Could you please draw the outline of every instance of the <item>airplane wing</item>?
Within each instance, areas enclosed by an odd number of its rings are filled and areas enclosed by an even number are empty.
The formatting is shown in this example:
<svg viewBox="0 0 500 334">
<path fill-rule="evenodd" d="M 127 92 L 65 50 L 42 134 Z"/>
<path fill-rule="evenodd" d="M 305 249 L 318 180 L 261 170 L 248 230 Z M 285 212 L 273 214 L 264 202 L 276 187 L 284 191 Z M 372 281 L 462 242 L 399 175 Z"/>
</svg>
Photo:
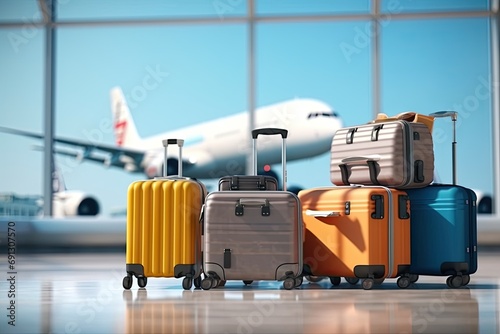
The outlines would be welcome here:
<svg viewBox="0 0 500 334">
<path fill-rule="evenodd" d="M 111 166 L 123 168 L 133 171 L 137 169 L 140 165 L 146 152 L 130 149 L 117 147 L 113 145 L 83 141 L 58 137 L 54 137 L 54 142 L 83 149 L 83 152 L 65 150 L 58 148 L 54 148 L 54 153 L 73 157 L 79 160 L 86 160 L 103 163 L 107 166 Z M 44 135 L 26 131 L 8 128 L 0 126 L 0 132 L 8 133 L 38 139 L 43 139 Z"/>
</svg>

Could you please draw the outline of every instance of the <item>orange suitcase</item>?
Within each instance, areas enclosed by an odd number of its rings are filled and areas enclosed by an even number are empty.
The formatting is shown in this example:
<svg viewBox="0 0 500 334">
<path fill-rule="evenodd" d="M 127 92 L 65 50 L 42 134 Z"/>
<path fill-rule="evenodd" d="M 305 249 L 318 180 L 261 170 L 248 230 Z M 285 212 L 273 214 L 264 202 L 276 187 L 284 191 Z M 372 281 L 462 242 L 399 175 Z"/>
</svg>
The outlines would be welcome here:
<svg viewBox="0 0 500 334">
<path fill-rule="evenodd" d="M 380 283 L 386 278 L 399 277 L 397 283 L 400 288 L 406 288 L 410 283 L 409 271 L 410 261 L 410 229 L 409 200 L 405 191 L 379 186 L 344 186 L 340 187 L 322 187 L 299 191 L 298 196 L 302 204 L 302 215 L 306 230 L 303 250 L 305 274 L 313 276 L 328 276 L 333 285 L 339 285 L 341 276 L 354 285 L 361 277 L 363 289 L 371 289 L 375 283 Z"/>
<path fill-rule="evenodd" d="M 205 186 L 197 180 L 182 177 L 176 175 L 148 180 L 135 181 L 128 187 L 127 202 L 126 250 L 126 275 L 123 280 L 124 289 L 130 289 L 132 285 L 132 277 L 136 276 L 139 287 L 146 287 L 148 277 L 184 277 L 182 285 L 184 289 L 190 289 L 194 279 L 195 286 L 199 287 L 201 283 L 201 232 L 200 219 L 201 209 L 207 193 Z M 166 149 L 169 144 L 177 144 L 181 153 L 183 140 L 170 139 L 162 141 Z M 181 156 L 179 156 L 179 175 L 182 173 Z"/>
</svg>

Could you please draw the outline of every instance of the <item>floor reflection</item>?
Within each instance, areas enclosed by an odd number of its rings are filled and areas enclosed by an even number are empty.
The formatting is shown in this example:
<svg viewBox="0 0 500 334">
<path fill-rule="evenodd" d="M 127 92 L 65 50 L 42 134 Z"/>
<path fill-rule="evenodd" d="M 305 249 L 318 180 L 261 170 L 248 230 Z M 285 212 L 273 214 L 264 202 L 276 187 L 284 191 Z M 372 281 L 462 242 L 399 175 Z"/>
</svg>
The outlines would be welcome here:
<svg viewBox="0 0 500 334">
<path fill-rule="evenodd" d="M 454 333 L 480 333 L 478 300 L 471 292 L 471 288 L 451 289 L 429 289 L 423 294 L 421 289 L 395 290 L 389 294 L 383 290 L 342 289 L 338 291 L 319 289 L 322 285 L 305 283 L 302 289 L 292 291 L 268 290 L 254 287 L 243 290 L 234 288 L 240 284 L 234 283 L 212 291 L 184 291 L 175 297 L 158 298 L 158 292 L 145 289 L 123 291 L 123 299 L 126 304 L 126 333 L 376 333 L 428 333 L 449 332 L 452 327 Z M 439 284 L 426 284 L 433 287 Z"/>
<path fill-rule="evenodd" d="M 9 326 L 6 317 L 9 300 L 0 297 L 0 309 L 4 310 L 0 324 L 0 333 L 246 333 L 487 333 L 500 333 L 500 297 L 498 263 L 500 252 L 480 257 L 480 272 L 473 276 L 468 286 L 455 289 L 447 288 L 444 277 L 423 277 L 406 289 L 399 288 L 394 279 L 389 279 L 370 290 L 363 290 L 360 284 L 352 285 L 342 279 L 340 286 L 333 286 L 327 278 L 317 283 L 305 281 L 299 289 L 285 290 L 280 282 L 260 281 L 247 286 L 238 281 L 229 281 L 225 286 L 206 291 L 201 289 L 183 290 L 178 279 L 151 278 L 146 288 L 123 290 L 122 283 L 125 262 L 122 254 L 39 254 L 20 256 L 18 279 L 16 283 L 16 327 Z M 3 279 L 0 283 L 0 295 L 5 296 L 9 286 Z"/>
</svg>

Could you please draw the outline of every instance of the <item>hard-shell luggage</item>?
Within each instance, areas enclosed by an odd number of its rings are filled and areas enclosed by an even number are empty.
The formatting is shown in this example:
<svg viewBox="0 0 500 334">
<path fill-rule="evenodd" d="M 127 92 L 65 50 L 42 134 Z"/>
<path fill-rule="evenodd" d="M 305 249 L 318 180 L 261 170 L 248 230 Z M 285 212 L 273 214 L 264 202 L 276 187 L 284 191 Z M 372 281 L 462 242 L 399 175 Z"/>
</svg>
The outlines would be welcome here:
<svg viewBox="0 0 500 334">
<path fill-rule="evenodd" d="M 285 289 L 291 289 L 302 283 L 302 233 L 303 227 L 300 208 L 300 203 L 296 195 L 286 190 L 286 172 L 283 177 L 284 191 L 215 191 L 207 195 L 203 212 L 204 225 L 203 238 L 203 270 L 205 277 L 201 283 L 201 287 L 206 290 L 216 286 L 220 281 L 235 280 L 242 280 L 246 285 L 255 280 L 281 280 Z M 287 130 L 265 128 L 252 131 L 252 136 L 255 140 L 259 134 L 281 134 L 283 141 L 282 152 L 283 164 L 286 164 L 286 142 Z"/>
<path fill-rule="evenodd" d="M 350 283 L 355 285 L 359 279 L 364 279 L 362 285 L 364 289 L 371 289 L 375 283 L 380 283 L 386 278 L 398 278 L 397 283 L 400 288 L 407 288 L 410 283 L 409 271 L 410 263 L 410 218 L 408 197 L 405 191 L 379 186 L 339 186 L 335 187 L 319 187 L 300 191 L 298 195 L 302 205 L 302 215 L 306 231 L 303 250 L 304 262 L 304 273 L 313 276 L 328 276 L 333 285 L 338 285 L 342 276 Z"/>
<path fill-rule="evenodd" d="M 429 127 L 422 123 L 410 122 L 402 120 L 366 124 L 358 126 L 348 127 L 337 130 L 332 140 L 331 151 L 330 178 L 333 184 L 340 185 L 361 184 L 366 185 L 379 185 L 401 189 L 425 187 L 432 182 L 434 171 L 434 159 L 433 142 Z"/>
<path fill-rule="evenodd" d="M 252 144 L 253 168 L 252 175 L 237 175 L 225 176 L 219 179 L 218 188 L 219 191 L 226 190 L 278 190 L 278 182 L 275 177 L 267 175 L 257 175 L 257 137 L 252 137 Z M 282 176 L 286 174 L 285 164 L 283 164 Z M 285 129 L 278 129 L 279 131 L 284 133 Z"/>
<path fill-rule="evenodd" d="M 477 197 L 473 190 L 456 184 L 456 151 L 455 124 L 457 117 L 457 112 L 437 112 L 434 116 L 451 116 L 453 123 L 453 129 L 454 137 L 452 143 L 452 170 L 453 184 L 432 184 L 424 188 L 407 190 L 411 203 L 411 260 L 410 271 L 413 281 L 417 280 L 419 275 L 449 276 L 446 281 L 447 285 L 453 289 L 468 284 L 470 280 L 470 275 L 476 272 L 477 268 Z"/>
<path fill-rule="evenodd" d="M 165 148 L 165 158 L 168 144 L 177 144 L 179 148 L 179 175 L 157 178 L 150 180 L 135 181 L 128 187 L 127 202 L 126 250 L 126 275 L 123 280 L 124 289 L 130 289 L 132 285 L 132 276 L 136 276 L 139 287 L 146 287 L 148 277 L 184 277 L 182 284 L 184 289 L 190 289 L 194 280 L 195 285 L 199 287 L 201 283 L 201 232 L 200 219 L 201 209 L 207 192 L 204 184 L 197 180 L 182 177 L 182 150 L 183 140 L 173 139 L 163 140 Z"/>
<path fill-rule="evenodd" d="M 449 276 L 446 282 L 449 287 L 456 288 L 468 284 L 470 280 L 470 275 L 477 271 L 477 227 L 476 194 L 470 189 L 456 185 L 433 184 L 424 188 L 407 190 L 411 203 L 411 257 L 410 274 L 415 275 Z M 411 278 L 416 281 L 417 276 Z"/>
</svg>

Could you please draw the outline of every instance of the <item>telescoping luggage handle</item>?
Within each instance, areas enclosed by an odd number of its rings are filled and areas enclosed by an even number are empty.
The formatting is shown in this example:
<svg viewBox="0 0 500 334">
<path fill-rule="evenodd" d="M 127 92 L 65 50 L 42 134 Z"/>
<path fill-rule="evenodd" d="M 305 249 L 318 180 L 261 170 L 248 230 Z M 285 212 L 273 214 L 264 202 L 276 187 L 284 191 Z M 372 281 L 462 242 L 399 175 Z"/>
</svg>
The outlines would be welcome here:
<svg viewBox="0 0 500 334">
<path fill-rule="evenodd" d="M 286 191 L 287 180 L 286 159 L 286 139 L 288 134 L 288 130 L 284 129 L 276 128 L 261 128 L 252 130 L 252 141 L 253 145 L 252 149 L 253 153 L 253 175 L 257 175 L 257 158 L 256 141 L 259 135 L 281 135 L 282 139 L 282 165 L 283 191 Z"/>
<path fill-rule="evenodd" d="M 178 177 L 182 177 L 183 172 L 182 169 L 182 148 L 184 143 L 184 139 L 166 139 L 162 141 L 164 148 L 164 158 L 163 171 L 163 175 L 164 177 L 168 176 L 167 173 L 167 149 L 169 145 L 177 145 L 179 148 L 178 170 Z"/>
<path fill-rule="evenodd" d="M 457 185 L 456 166 L 456 143 L 457 145 L 456 138 L 456 122 L 458 113 L 455 111 L 440 111 L 429 114 L 429 116 L 438 118 L 439 117 L 451 117 L 451 118 L 453 125 L 453 131 L 452 152 L 452 179 L 453 185 Z"/>
</svg>

